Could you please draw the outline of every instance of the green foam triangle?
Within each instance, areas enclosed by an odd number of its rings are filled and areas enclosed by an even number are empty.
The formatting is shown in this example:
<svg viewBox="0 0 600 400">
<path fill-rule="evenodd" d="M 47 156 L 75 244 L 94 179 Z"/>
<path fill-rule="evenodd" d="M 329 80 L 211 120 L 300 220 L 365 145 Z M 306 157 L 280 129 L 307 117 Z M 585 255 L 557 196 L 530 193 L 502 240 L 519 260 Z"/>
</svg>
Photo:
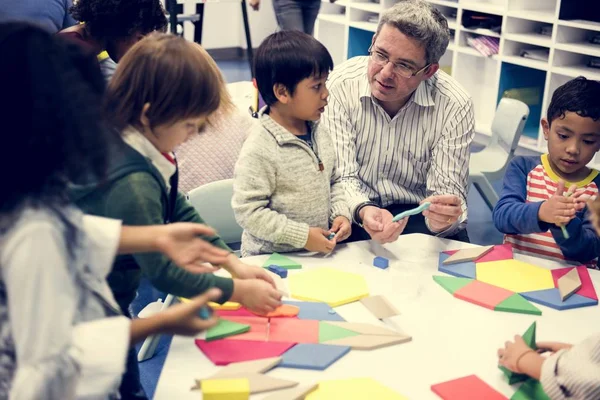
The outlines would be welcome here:
<svg viewBox="0 0 600 400">
<path fill-rule="evenodd" d="M 517 292 L 500 303 L 495 307 L 495 311 L 500 311 L 517 313 L 537 315 L 542 315 L 541 311 L 518 293 Z"/>
<path fill-rule="evenodd" d="M 446 290 L 450 293 L 453 294 L 458 290 L 465 286 L 473 281 L 473 279 L 457 277 L 439 276 L 434 275 L 433 278 L 435 282 L 436 282 Z"/>
<path fill-rule="evenodd" d="M 343 328 L 328 324 L 325 322 L 319 322 L 319 343 L 340 339 L 347 337 L 358 336 L 359 333 Z"/>
<path fill-rule="evenodd" d="M 282 268 L 289 269 L 301 269 L 302 265 L 278 253 L 273 253 L 262 266 L 265 268 L 271 265 L 276 265 Z"/>
<path fill-rule="evenodd" d="M 542 386 L 540 382 L 531 378 L 522 384 L 518 390 L 511 398 L 511 400 L 551 400 L 544 391 Z"/>
<path fill-rule="evenodd" d="M 250 330 L 250 325 L 237 323 L 235 322 L 223 319 L 220 319 L 218 323 L 213 327 L 207 330 L 206 335 L 206 341 L 221 339 L 226 337 L 235 335 L 247 332 Z"/>
<path fill-rule="evenodd" d="M 533 322 L 532 324 L 526 331 L 522 336 L 523 339 L 528 346 L 534 350 L 537 350 L 536 341 L 536 322 Z M 510 385 L 527 380 L 529 377 L 524 374 L 520 374 L 513 372 L 502 366 L 498 366 L 504 373 L 507 378 Z"/>
</svg>

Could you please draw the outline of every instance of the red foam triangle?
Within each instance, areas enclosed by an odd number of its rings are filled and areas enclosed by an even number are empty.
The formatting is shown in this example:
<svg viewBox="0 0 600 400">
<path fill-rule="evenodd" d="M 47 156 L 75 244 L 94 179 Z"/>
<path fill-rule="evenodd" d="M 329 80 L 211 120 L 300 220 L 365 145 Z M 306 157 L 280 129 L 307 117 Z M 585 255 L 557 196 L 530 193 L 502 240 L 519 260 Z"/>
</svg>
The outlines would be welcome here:
<svg viewBox="0 0 600 400">
<path fill-rule="evenodd" d="M 505 244 L 501 245 L 496 245 L 493 250 L 476 260 L 474 261 L 477 263 L 497 261 L 504 260 L 513 259 L 513 255 L 512 246 L 509 244 Z M 446 254 L 451 255 L 457 252 L 459 250 L 451 250 L 443 252 Z"/>
<path fill-rule="evenodd" d="M 434 385 L 431 386 L 431 390 L 444 400 L 484 399 L 489 400 L 507 400 L 508 398 L 497 391 L 475 375 L 468 376 L 445 382 Z"/>
<path fill-rule="evenodd" d="M 577 291 L 575 293 L 581 296 L 592 299 L 598 300 L 598 298 L 588 270 L 586 266 L 579 266 L 575 267 L 571 267 L 555 269 L 551 271 L 553 278 L 555 287 L 558 288 L 557 280 L 566 274 L 574 268 L 577 268 L 578 274 L 582 284 L 581 288 Z"/>
<path fill-rule="evenodd" d="M 489 309 L 494 310 L 498 304 L 514 294 L 514 292 L 479 281 L 475 280 L 454 292 L 454 297 L 455 297 Z"/>
<path fill-rule="evenodd" d="M 195 343 L 200 350 L 216 365 L 227 365 L 231 363 L 261 359 L 280 356 L 296 344 L 289 342 L 271 342 L 244 340 L 230 341 L 232 340 L 217 340 L 208 342 L 204 340 L 196 339 Z"/>
</svg>

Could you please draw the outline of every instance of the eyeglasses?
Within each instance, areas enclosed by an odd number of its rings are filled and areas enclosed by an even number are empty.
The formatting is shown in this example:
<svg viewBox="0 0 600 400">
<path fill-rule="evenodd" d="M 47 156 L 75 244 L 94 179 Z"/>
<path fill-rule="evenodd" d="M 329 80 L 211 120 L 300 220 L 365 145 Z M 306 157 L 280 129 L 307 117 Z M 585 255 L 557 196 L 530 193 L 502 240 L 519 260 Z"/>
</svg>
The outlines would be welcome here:
<svg viewBox="0 0 600 400">
<path fill-rule="evenodd" d="M 408 65 L 404 63 L 393 63 L 393 72 L 398 75 L 404 78 L 409 78 L 413 77 L 426 70 L 432 63 L 427 64 L 422 68 L 416 71 Z M 389 61 L 391 62 L 387 56 L 382 53 L 372 49 L 372 45 L 368 50 L 371 60 L 380 66 L 385 67 Z"/>
</svg>

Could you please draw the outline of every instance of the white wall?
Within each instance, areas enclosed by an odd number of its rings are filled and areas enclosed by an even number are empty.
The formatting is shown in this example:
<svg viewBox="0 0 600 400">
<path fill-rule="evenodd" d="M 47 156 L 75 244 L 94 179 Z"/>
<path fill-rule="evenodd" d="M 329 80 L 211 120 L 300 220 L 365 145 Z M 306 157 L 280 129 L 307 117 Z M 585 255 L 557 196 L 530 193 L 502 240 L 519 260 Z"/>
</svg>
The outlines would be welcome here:
<svg viewBox="0 0 600 400">
<path fill-rule="evenodd" d="M 225 0 L 220 2 L 206 2 L 203 26 L 202 45 L 207 49 L 239 47 L 246 48 L 246 43 L 240 2 Z M 248 7 L 249 20 L 253 47 L 257 47 L 265 37 L 276 30 L 277 26 L 271 0 L 261 0 L 259 11 L 255 11 L 250 7 Z M 196 0 L 179 0 L 180 3 L 184 3 L 184 14 L 191 14 L 195 12 Z M 186 39 L 193 40 L 193 27 L 192 23 L 186 23 L 185 33 Z"/>
</svg>

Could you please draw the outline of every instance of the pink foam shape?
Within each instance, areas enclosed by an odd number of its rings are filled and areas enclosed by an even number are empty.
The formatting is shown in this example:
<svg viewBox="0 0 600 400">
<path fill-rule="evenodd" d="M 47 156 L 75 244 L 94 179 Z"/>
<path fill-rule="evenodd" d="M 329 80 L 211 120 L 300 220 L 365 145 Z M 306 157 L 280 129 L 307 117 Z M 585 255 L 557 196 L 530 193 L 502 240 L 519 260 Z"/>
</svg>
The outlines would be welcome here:
<svg viewBox="0 0 600 400">
<path fill-rule="evenodd" d="M 504 244 L 502 245 L 498 245 L 494 246 L 494 249 L 479 259 L 475 260 L 476 263 L 489 262 L 496 261 L 513 259 L 513 255 L 512 246 L 509 244 Z M 443 252 L 446 254 L 451 255 L 457 252 L 459 250 L 451 250 Z"/>
<path fill-rule="evenodd" d="M 582 284 L 582 287 L 577 291 L 575 293 L 581 296 L 592 299 L 598 300 L 598 298 L 588 270 L 586 266 L 578 266 L 576 267 L 571 267 L 555 269 L 551 271 L 553 277 L 555 288 L 559 287 L 557 283 L 558 279 L 565 275 L 574 268 L 577 268 L 578 274 Z"/>
<path fill-rule="evenodd" d="M 194 344 L 216 365 L 227 365 L 231 363 L 261 359 L 280 356 L 296 344 L 289 342 L 272 342 L 245 340 L 234 341 L 228 340 L 217 340 L 208 342 L 200 339 L 196 339 Z"/>
</svg>

